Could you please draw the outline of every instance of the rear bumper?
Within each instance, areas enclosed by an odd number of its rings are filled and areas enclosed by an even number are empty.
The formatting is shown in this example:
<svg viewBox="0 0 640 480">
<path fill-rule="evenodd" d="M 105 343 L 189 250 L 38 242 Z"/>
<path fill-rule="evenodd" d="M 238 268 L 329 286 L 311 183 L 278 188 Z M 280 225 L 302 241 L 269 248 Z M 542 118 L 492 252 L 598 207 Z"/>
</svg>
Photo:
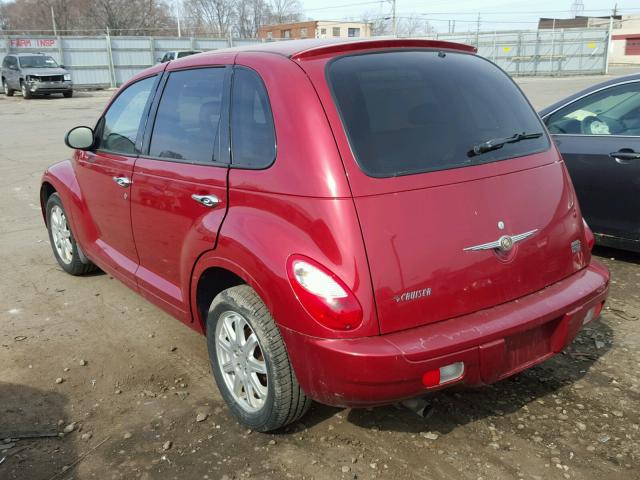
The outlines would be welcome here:
<svg viewBox="0 0 640 480">
<path fill-rule="evenodd" d="M 297 377 L 304 391 L 320 403 L 339 406 L 361 406 L 382 405 L 417 396 L 454 384 L 477 386 L 495 382 L 535 365 L 562 351 L 575 337 L 583 325 L 587 312 L 593 307 L 601 306 L 607 298 L 610 274 L 605 266 L 594 260 L 588 267 L 545 289 L 514 301 L 475 313 L 391 334 L 355 339 L 325 339 L 307 336 L 287 329 L 281 329 Z M 457 362 L 464 362 L 464 373 L 460 379 L 432 388 L 425 387 L 422 382 L 423 373 Z"/>
</svg>

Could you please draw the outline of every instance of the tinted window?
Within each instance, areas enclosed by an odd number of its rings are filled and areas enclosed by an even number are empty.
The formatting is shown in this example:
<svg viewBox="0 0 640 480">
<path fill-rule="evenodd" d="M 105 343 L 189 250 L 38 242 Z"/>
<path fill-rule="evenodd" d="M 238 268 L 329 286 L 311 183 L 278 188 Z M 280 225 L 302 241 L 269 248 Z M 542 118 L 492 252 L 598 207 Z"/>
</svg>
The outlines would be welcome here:
<svg viewBox="0 0 640 480">
<path fill-rule="evenodd" d="M 226 68 L 204 68 L 199 69 L 171 72 L 160 101 L 152 134 L 149 152 L 150 156 L 191 162 L 208 163 L 214 161 L 221 161 L 220 140 L 223 125 L 222 108 L 226 72 Z"/>
<path fill-rule="evenodd" d="M 181 51 L 183 52 L 178 52 L 177 56 L 178 58 L 182 58 L 188 56 L 199 53 L 202 53 L 199 51 Z"/>
<path fill-rule="evenodd" d="M 370 176 L 386 177 L 454 168 L 507 159 L 542 151 L 550 147 L 547 135 L 505 144 L 501 148 L 474 155 L 473 147 L 488 140 L 510 137 L 518 133 L 540 133 L 544 130 L 538 117 L 518 89 L 506 75 L 491 63 L 473 55 L 449 52 L 444 55 L 431 51 L 399 51 L 341 57 L 328 65 L 328 79 L 354 154 L 361 168 Z"/>
<path fill-rule="evenodd" d="M 231 113 L 232 163 L 239 166 L 250 168 L 263 168 L 268 166 L 273 162 L 276 152 L 276 143 L 272 115 L 266 90 L 259 76 L 252 70 L 241 68 L 237 68 L 234 73 L 232 94 Z"/>
<path fill-rule="evenodd" d="M 640 135 L 640 81 L 611 87 L 578 100 L 550 115 L 546 121 L 550 132 L 558 134 L 616 135 Z"/>
<path fill-rule="evenodd" d="M 105 150 L 126 155 L 137 154 L 136 145 L 136 140 L 144 112 L 156 79 L 155 75 L 139 81 L 126 88 L 114 101 L 103 118 L 100 128 L 101 132 L 99 146 L 100 150 Z"/>
</svg>

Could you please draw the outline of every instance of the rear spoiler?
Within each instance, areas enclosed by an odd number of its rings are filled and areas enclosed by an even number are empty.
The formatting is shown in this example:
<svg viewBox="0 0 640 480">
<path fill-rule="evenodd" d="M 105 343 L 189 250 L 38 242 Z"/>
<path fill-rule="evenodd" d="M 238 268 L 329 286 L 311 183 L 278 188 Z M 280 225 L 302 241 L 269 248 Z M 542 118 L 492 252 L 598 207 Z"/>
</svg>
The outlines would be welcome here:
<svg viewBox="0 0 640 480">
<path fill-rule="evenodd" d="M 465 44 L 446 41 L 434 40 L 406 39 L 390 39 L 362 40 L 347 42 L 331 43 L 314 47 L 301 51 L 290 56 L 291 60 L 301 60 L 327 54 L 345 53 L 368 49 L 397 48 L 425 48 L 437 50 L 449 50 L 466 52 L 471 53 L 477 53 L 477 48 L 473 46 Z"/>
</svg>

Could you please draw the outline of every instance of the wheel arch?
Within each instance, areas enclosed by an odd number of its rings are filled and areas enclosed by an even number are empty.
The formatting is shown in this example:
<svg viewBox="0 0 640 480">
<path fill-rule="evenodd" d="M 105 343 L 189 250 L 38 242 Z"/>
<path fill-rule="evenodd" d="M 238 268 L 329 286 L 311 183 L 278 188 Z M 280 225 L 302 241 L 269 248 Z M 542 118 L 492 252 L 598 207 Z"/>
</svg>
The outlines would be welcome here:
<svg viewBox="0 0 640 480">
<path fill-rule="evenodd" d="M 77 242 L 86 253 L 86 245 L 90 242 L 90 238 L 95 234 L 95 227 L 88 216 L 87 207 L 78 182 L 71 160 L 65 160 L 49 167 L 45 172 L 41 181 L 40 194 L 40 199 L 43 215 L 46 225 L 46 203 L 48 199 L 53 193 L 57 193 L 60 197 L 62 202 L 65 207 L 66 214 Z"/>
<path fill-rule="evenodd" d="M 47 224 L 46 206 L 48 200 L 52 194 L 57 192 L 57 191 L 53 184 L 46 180 L 44 180 L 41 185 L 40 192 L 40 202 L 41 210 L 45 224 L 46 226 Z"/>
<path fill-rule="evenodd" d="M 194 289 L 195 297 L 195 306 L 194 317 L 202 332 L 206 333 L 206 322 L 209 309 L 211 304 L 217 295 L 228 288 L 249 283 L 236 273 L 222 266 L 208 266 L 200 274 L 198 278 Z"/>
</svg>

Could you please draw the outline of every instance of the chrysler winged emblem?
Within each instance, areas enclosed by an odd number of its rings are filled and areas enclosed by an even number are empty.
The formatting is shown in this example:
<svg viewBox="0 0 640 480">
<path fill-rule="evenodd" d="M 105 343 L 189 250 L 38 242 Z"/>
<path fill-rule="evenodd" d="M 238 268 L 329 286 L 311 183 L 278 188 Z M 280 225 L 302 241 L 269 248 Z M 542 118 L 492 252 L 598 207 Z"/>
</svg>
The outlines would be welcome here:
<svg viewBox="0 0 640 480">
<path fill-rule="evenodd" d="M 490 242 L 469 247 L 463 249 L 463 251 L 469 251 L 490 250 L 494 249 L 503 252 L 508 252 L 513 248 L 515 244 L 528 238 L 534 235 L 538 232 L 538 229 L 534 229 L 526 232 L 511 236 L 507 235 L 503 235 L 497 240 Z"/>
</svg>

